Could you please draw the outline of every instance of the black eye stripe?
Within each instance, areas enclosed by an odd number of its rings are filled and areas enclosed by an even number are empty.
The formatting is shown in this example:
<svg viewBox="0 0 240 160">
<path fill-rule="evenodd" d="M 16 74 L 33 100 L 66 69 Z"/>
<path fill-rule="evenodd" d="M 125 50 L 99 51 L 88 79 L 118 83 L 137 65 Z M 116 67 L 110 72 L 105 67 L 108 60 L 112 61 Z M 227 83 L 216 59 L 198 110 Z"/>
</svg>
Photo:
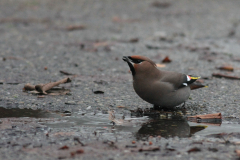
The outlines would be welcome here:
<svg viewBox="0 0 240 160">
<path fill-rule="evenodd" d="M 130 57 L 128 58 L 134 63 L 138 63 L 136 64 L 143 62 L 145 60 L 135 59 L 134 59 Z"/>
</svg>

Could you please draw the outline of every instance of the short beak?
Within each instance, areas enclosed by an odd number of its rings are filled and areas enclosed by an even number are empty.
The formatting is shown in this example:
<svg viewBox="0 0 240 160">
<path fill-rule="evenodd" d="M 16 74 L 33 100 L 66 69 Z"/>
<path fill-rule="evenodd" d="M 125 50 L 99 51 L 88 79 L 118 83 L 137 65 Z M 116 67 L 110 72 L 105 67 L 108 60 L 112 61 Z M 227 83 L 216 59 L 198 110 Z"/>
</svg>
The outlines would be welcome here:
<svg viewBox="0 0 240 160">
<path fill-rule="evenodd" d="M 133 76 L 135 75 L 135 70 L 133 66 L 133 65 L 130 60 L 127 56 L 123 56 L 122 60 L 123 58 L 123 61 L 127 62 L 131 71 Z"/>
<path fill-rule="evenodd" d="M 122 60 L 123 59 L 124 60 L 122 61 L 129 62 L 129 58 L 127 56 L 123 56 Z"/>
</svg>

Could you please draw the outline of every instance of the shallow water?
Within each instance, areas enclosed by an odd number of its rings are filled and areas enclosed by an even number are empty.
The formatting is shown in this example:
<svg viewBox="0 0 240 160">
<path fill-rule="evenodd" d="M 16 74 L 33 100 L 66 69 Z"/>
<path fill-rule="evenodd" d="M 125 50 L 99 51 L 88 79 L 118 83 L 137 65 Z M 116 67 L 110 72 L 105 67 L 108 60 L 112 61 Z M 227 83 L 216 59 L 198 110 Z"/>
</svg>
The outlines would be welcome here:
<svg viewBox="0 0 240 160">
<path fill-rule="evenodd" d="M 142 116 L 138 117 L 129 115 L 124 118 L 120 114 L 116 114 L 114 120 L 121 122 L 114 125 L 109 119 L 109 114 L 105 113 L 85 113 L 80 111 L 71 114 L 67 113 L 60 113 L 44 111 L 41 110 L 23 109 L 16 108 L 12 109 L 8 109 L 0 107 L 0 118 L 19 117 L 47 118 L 56 118 L 60 120 L 54 122 L 52 121 L 44 124 L 51 128 L 89 127 L 93 128 L 97 131 L 101 130 L 108 129 L 115 133 L 119 132 L 123 132 L 132 133 L 137 140 L 144 140 L 151 136 L 159 136 L 167 138 L 172 137 L 189 137 L 193 135 L 205 136 L 213 134 L 224 133 L 240 132 L 240 125 L 235 123 L 229 123 L 225 121 L 221 122 L 213 123 L 197 123 L 189 122 L 182 116 L 178 114 L 176 115 L 167 113 L 168 114 L 161 114 L 157 116 Z"/>
</svg>

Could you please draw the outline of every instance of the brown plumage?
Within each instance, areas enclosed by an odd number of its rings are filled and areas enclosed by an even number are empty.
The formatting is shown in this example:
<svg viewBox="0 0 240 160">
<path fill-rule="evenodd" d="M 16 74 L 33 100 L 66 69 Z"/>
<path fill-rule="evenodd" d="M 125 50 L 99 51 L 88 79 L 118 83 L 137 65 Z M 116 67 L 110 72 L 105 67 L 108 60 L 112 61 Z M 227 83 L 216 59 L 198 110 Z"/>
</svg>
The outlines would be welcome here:
<svg viewBox="0 0 240 160">
<path fill-rule="evenodd" d="M 196 89 L 194 81 L 195 82 L 199 77 L 190 76 L 180 73 L 167 71 L 163 71 L 156 68 L 156 64 L 153 61 L 146 57 L 137 55 L 125 57 L 122 59 L 127 62 L 129 66 L 133 76 L 133 86 L 136 93 L 144 100 L 154 105 L 155 106 L 159 106 L 165 108 L 171 108 L 179 105 L 184 102 L 189 98 L 191 89 L 192 88 Z"/>
</svg>

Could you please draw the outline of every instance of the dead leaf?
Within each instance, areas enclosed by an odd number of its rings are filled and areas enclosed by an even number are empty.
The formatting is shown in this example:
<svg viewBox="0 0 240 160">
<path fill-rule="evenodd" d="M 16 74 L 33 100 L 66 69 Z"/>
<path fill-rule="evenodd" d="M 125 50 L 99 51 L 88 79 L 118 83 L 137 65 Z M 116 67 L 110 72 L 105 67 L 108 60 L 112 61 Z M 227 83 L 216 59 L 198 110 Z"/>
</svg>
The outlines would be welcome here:
<svg viewBox="0 0 240 160">
<path fill-rule="evenodd" d="M 66 145 L 58 149 L 61 150 L 66 150 L 70 148 Z"/>
<path fill-rule="evenodd" d="M 116 106 L 119 108 L 126 108 L 123 106 Z"/>
<path fill-rule="evenodd" d="M 81 154 L 84 153 L 84 150 L 80 149 L 76 151 L 77 154 Z"/>
<path fill-rule="evenodd" d="M 190 149 L 186 152 L 190 153 L 193 152 L 198 152 L 202 150 L 199 148 L 195 147 Z"/>
<path fill-rule="evenodd" d="M 188 121 L 193 122 L 200 123 L 211 124 L 219 126 L 220 123 L 220 126 L 222 121 L 222 117 L 221 113 L 215 113 L 213 114 L 200 115 L 192 116 L 188 116 L 187 119 Z"/>
<path fill-rule="evenodd" d="M 201 115 L 191 116 L 187 117 L 190 118 L 196 118 L 205 119 L 209 119 L 213 118 L 222 119 L 222 117 L 221 113 L 216 113 L 212 114 Z"/>
<path fill-rule="evenodd" d="M 35 86 L 30 84 L 31 83 L 28 83 L 24 85 L 23 91 L 31 91 L 35 90 Z"/>
<path fill-rule="evenodd" d="M 238 157 L 240 157 L 240 150 L 238 149 L 235 150 L 235 151 Z"/>
<path fill-rule="evenodd" d="M 65 30 L 69 31 L 82 30 L 86 29 L 86 26 L 84 25 L 71 25 L 65 28 L 67 29 Z"/>
<path fill-rule="evenodd" d="M 225 78 L 231 79 L 240 80 L 240 77 L 228 75 L 226 75 L 219 73 L 213 73 L 212 75 L 213 77 L 222 78 L 222 77 Z"/>
<path fill-rule="evenodd" d="M 198 88 L 209 87 L 200 83 L 192 83 L 190 86 L 191 90 L 200 89 Z"/>
<path fill-rule="evenodd" d="M 170 63 L 172 60 L 168 58 L 170 57 L 166 56 L 162 61 L 164 63 Z"/>
<path fill-rule="evenodd" d="M 47 70 L 49 68 L 45 67 L 44 66 L 44 70 Z"/>
<path fill-rule="evenodd" d="M 108 46 L 110 43 L 106 41 L 101 41 L 103 42 L 96 42 L 92 45 L 95 47 L 101 47 Z"/>
<path fill-rule="evenodd" d="M 217 67 L 217 69 L 229 71 L 234 71 L 234 68 L 232 66 L 228 65 L 225 66 Z"/>
<path fill-rule="evenodd" d="M 156 66 L 160 68 L 163 68 L 167 65 L 163 64 L 156 64 Z"/>
<path fill-rule="evenodd" d="M 113 22 L 120 23 L 131 23 L 141 21 L 138 19 L 124 19 L 117 16 L 114 16 L 112 19 Z"/>
<path fill-rule="evenodd" d="M 172 4 L 168 2 L 164 2 L 156 1 L 152 3 L 151 6 L 159 8 L 169 8 L 171 5 Z"/>
</svg>

